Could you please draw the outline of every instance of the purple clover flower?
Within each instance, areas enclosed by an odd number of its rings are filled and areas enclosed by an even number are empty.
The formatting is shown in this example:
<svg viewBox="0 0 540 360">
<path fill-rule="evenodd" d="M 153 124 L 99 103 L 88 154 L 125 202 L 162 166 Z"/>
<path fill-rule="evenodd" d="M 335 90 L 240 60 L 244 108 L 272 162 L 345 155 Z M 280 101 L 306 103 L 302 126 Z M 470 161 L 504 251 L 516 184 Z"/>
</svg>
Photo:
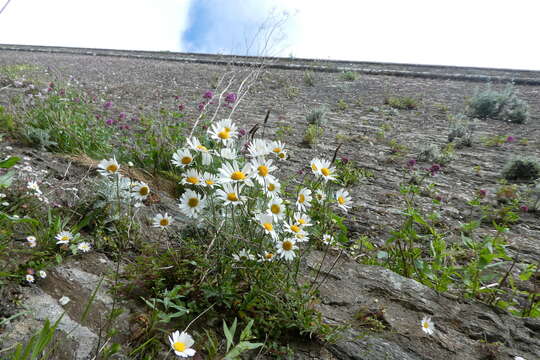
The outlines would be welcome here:
<svg viewBox="0 0 540 360">
<path fill-rule="evenodd" d="M 185 109 L 185 105 L 184 104 L 180 104 L 179 106 L 178 104 L 178 109 L 179 111 L 183 111 Z"/>
<path fill-rule="evenodd" d="M 244 137 L 242 136 L 246 135 L 246 130 L 242 128 L 238 130 L 238 133 L 240 137 Z"/>
<path fill-rule="evenodd" d="M 431 176 L 435 176 L 441 169 L 441 166 L 437 164 L 433 164 L 428 170 L 431 174 Z"/>
<path fill-rule="evenodd" d="M 515 141 L 516 140 L 514 136 L 508 136 L 506 140 L 507 143 L 511 143 Z"/>
<path fill-rule="evenodd" d="M 120 112 L 119 117 L 118 115 L 119 120 L 123 120 L 127 117 L 126 116 L 125 112 Z"/>
<path fill-rule="evenodd" d="M 487 190 L 483 189 L 480 189 L 478 192 L 478 196 L 483 199 L 484 198 L 487 196 Z"/>
<path fill-rule="evenodd" d="M 198 107 L 199 111 L 203 111 L 206 105 L 206 103 L 204 102 L 200 103 L 199 102 Z"/>
<path fill-rule="evenodd" d="M 214 98 L 213 97 L 214 95 L 212 91 L 209 90 L 207 91 L 203 94 L 203 98 L 208 99 Z"/>
<path fill-rule="evenodd" d="M 526 205 L 521 205 L 520 208 L 521 211 L 524 212 L 528 212 L 529 210 L 528 206 Z"/>
<path fill-rule="evenodd" d="M 112 101 L 108 101 L 106 102 L 105 102 L 103 106 L 105 109 L 109 109 L 111 108 L 113 104 L 112 105 Z"/>
<path fill-rule="evenodd" d="M 105 123 L 110 126 L 114 124 L 115 124 L 115 120 L 114 120 L 111 118 L 110 118 L 106 120 Z"/>
<path fill-rule="evenodd" d="M 237 95 L 234 93 L 228 93 L 225 98 L 225 102 L 232 104 L 232 103 L 236 102 L 237 98 Z"/>
<path fill-rule="evenodd" d="M 407 167 L 412 168 L 416 165 L 417 161 L 414 159 L 410 159 L 409 161 L 408 159 L 407 166 Z"/>
</svg>

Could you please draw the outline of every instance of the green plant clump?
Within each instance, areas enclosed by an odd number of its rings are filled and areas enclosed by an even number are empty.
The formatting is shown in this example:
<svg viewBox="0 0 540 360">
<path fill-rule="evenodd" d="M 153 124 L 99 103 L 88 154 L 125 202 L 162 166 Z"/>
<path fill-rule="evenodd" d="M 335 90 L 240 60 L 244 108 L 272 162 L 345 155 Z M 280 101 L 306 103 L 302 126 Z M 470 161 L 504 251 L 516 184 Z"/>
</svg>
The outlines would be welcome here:
<svg viewBox="0 0 540 360">
<path fill-rule="evenodd" d="M 325 117 L 328 110 L 327 108 L 323 106 L 316 109 L 310 112 L 306 117 L 307 122 L 314 125 L 321 126 L 325 124 L 326 123 L 326 119 Z"/>
<path fill-rule="evenodd" d="M 540 164 L 537 159 L 530 157 L 515 157 L 507 162 L 504 167 L 502 171 L 502 176 L 507 180 L 522 180 L 527 181 L 534 180 L 540 177 Z"/>
<path fill-rule="evenodd" d="M 520 124 L 525 123 L 528 117 L 528 104 L 523 100 L 519 99 L 516 95 L 512 86 L 508 86 L 502 91 L 493 90 L 490 84 L 485 91 L 481 91 L 477 90 L 468 103 L 468 112 L 469 116 L 482 119 L 491 118 Z"/>
<path fill-rule="evenodd" d="M 357 80 L 359 74 L 353 71 L 346 71 L 341 74 L 342 79 L 346 81 L 353 81 Z"/>
<path fill-rule="evenodd" d="M 415 99 L 411 97 L 389 97 L 385 98 L 384 103 L 386 105 L 388 105 L 393 108 L 401 110 L 412 110 L 417 109 L 418 105 L 418 100 Z"/>
</svg>

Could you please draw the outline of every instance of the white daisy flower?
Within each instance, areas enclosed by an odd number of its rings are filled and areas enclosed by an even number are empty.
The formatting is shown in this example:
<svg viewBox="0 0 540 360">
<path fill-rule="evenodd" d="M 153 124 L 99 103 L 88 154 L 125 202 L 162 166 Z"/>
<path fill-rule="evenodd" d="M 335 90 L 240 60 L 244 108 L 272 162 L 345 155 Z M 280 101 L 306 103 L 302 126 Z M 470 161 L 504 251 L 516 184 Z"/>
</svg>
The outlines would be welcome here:
<svg viewBox="0 0 540 360">
<path fill-rule="evenodd" d="M 212 157 L 209 149 L 202 145 L 198 139 L 194 137 L 187 139 L 187 143 L 190 148 L 195 151 L 200 153 L 202 156 L 202 164 L 205 165 L 209 165 L 212 161 Z"/>
<path fill-rule="evenodd" d="M 299 233 L 303 233 L 305 231 L 303 230 L 302 230 L 301 226 L 297 224 L 288 222 L 288 223 L 285 224 L 285 231 L 286 231 L 295 235 Z"/>
<path fill-rule="evenodd" d="M 285 148 L 285 144 L 280 141 L 274 141 L 271 145 L 270 143 L 271 150 L 276 156 L 280 157 L 279 154 L 284 153 L 286 152 Z"/>
<path fill-rule="evenodd" d="M 275 179 L 270 173 L 278 168 L 272 165 L 272 160 L 266 160 L 266 161 L 262 158 L 254 158 L 250 163 L 252 173 L 256 180 L 263 186 L 269 183 L 275 182 Z"/>
<path fill-rule="evenodd" d="M 345 212 L 349 211 L 347 210 L 352 207 L 352 199 L 347 190 L 343 189 L 341 189 L 336 192 L 335 197 L 338 207 L 345 211 Z"/>
<path fill-rule="evenodd" d="M 31 247 L 32 248 L 37 246 L 37 240 L 35 236 L 27 236 L 26 239 L 28 243 L 29 247 Z"/>
<path fill-rule="evenodd" d="M 155 227 L 162 229 L 162 230 L 168 227 L 172 222 L 173 221 L 172 217 L 165 213 L 164 215 L 160 214 L 155 215 L 152 221 L 153 221 L 152 226 Z"/>
<path fill-rule="evenodd" d="M 199 195 L 199 194 L 192 190 L 187 190 L 180 199 L 180 203 L 179 205 L 180 209 L 186 216 L 194 218 L 201 212 L 205 205 L 205 199 Z"/>
<path fill-rule="evenodd" d="M 101 175 L 105 176 L 114 175 L 118 174 L 120 167 L 120 166 L 114 157 L 111 159 L 103 159 L 98 165 L 98 170 Z"/>
<path fill-rule="evenodd" d="M 279 160 L 286 160 L 288 156 L 286 150 L 283 150 L 283 151 L 276 154 Z"/>
<path fill-rule="evenodd" d="M 187 167 L 187 166 L 191 165 L 193 161 L 193 157 L 191 153 L 188 149 L 179 149 L 174 153 L 172 157 L 173 157 L 172 163 L 177 166 L 181 168 Z"/>
<path fill-rule="evenodd" d="M 57 241 L 58 239 L 57 244 L 68 244 L 73 238 L 73 234 L 70 232 L 66 231 L 62 231 L 55 236 L 55 238 Z"/>
<path fill-rule="evenodd" d="M 281 188 L 281 185 L 277 179 L 273 178 L 267 181 L 264 188 L 265 194 L 273 198 L 279 196 Z"/>
<path fill-rule="evenodd" d="M 220 157 L 227 160 L 235 160 L 239 157 L 238 156 L 236 149 L 226 147 L 224 148 L 223 148 L 216 154 Z"/>
<path fill-rule="evenodd" d="M 226 145 L 230 143 L 236 138 L 238 134 L 236 129 L 236 125 L 232 123 L 231 119 L 224 119 L 216 123 L 212 124 L 210 129 L 208 129 L 208 133 L 211 137 L 211 138 L 216 140 Z"/>
<path fill-rule="evenodd" d="M 309 235 L 306 231 L 302 230 L 303 231 L 294 234 L 294 236 L 297 242 L 308 242 L 309 240 Z"/>
<path fill-rule="evenodd" d="M 424 317 L 421 321 L 421 326 L 423 331 L 429 335 L 432 335 L 434 332 L 434 325 L 431 319 L 431 317 L 424 316 Z"/>
<path fill-rule="evenodd" d="M 331 162 L 328 160 L 316 158 L 311 161 L 311 168 L 313 173 L 318 177 L 322 177 L 325 182 L 329 180 L 335 180 L 335 171 L 336 173 L 335 167 L 331 167 Z"/>
<path fill-rule="evenodd" d="M 299 193 L 297 197 L 296 204 L 297 208 L 302 212 L 307 210 L 311 205 L 312 196 L 311 195 L 311 190 L 306 188 L 302 188 Z"/>
<path fill-rule="evenodd" d="M 296 224 L 302 228 L 312 226 L 311 222 L 311 218 L 306 214 L 300 212 L 296 212 L 295 214 L 294 212 L 294 219 Z"/>
<path fill-rule="evenodd" d="M 282 241 L 277 243 L 277 252 L 280 256 L 280 258 L 284 258 L 285 260 L 289 261 L 293 260 L 296 255 L 295 251 L 293 251 L 299 248 L 296 245 L 296 241 L 293 239 L 285 239 Z"/>
<path fill-rule="evenodd" d="M 43 279 L 45 279 L 47 276 L 46 272 L 42 270 L 38 271 L 38 276 Z"/>
<path fill-rule="evenodd" d="M 9 206 L 9 202 L 4 201 L 4 202 L 1 203 L 2 206 Z"/>
<path fill-rule="evenodd" d="M 42 193 L 36 181 L 31 181 L 27 183 L 27 188 L 38 194 L 42 194 Z"/>
<path fill-rule="evenodd" d="M 249 250 L 243 249 L 237 254 L 233 254 L 233 258 L 236 262 L 243 261 L 251 260 L 255 260 L 255 256 L 252 254 L 251 254 Z"/>
<path fill-rule="evenodd" d="M 63 296 L 58 300 L 61 305 L 64 306 L 68 304 L 71 300 L 70 298 L 66 296 Z"/>
<path fill-rule="evenodd" d="M 265 233 L 270 235 L 274 240 L 277 236 L 277 234 L 274 228 L 273 221 L 273 216 L 269 214 L 262 214 L 264 213 L 258 214 L 257 219 L 257 220 L 264 230 Z"/>
<path fill-rule="evenodd" d="M 326 245 L 334 245 L 334 237 L 328 234 L 324 234 L 322 240 L 322 242 Z"/>
<path fill-rule="evenodd" d="M 1 198 L 5 198 L 8 196 L 4 193 L 0 193 L 0 200 Z"/>
<path fill-rule="evenodd" d="M 250 178 L 251 174 L 251 168 L 249 164 L 244 165 L 244 167 L 240 170 L 239 164 L 235 161 L 231 163 L 224 163 L 219 171 L 221 175 L 220 182 L 225 183 L 231 183 L 229 182 L 238 183 L 242 183 L 250 186 L 254 185 Z"/>
<path fill-rule="evenodd" d="M 262 157 L 267 155 L 271 153 L 272 151 L 270 145 L 265 139 L 261 139 L 257 138 L 258 139 L 253 139 L 249 144 L 247 148 L 248 151 L 251 157 Z"/>
<path fill-rule="evenodd" d="M 324 191 L 320 189 L 317 189 L 314 194 L 314 199 L 320 203 L 325 201 L 326 199 L 326 195 Z"/>
<path fill-rule="evenodd" d="M 205 186 L 202 182 L 202 177 L 200 173 L 195 169 L 188 169 L 183 175 L 183 177 L 181 183 L 182 184 Z"/>
<path fill-rule="evenodd" d="M 29 283 L 34 283 L 35 281 L 35 277 L 33 275 L 29 274 L 28 273 L 25 277 L 26 281 Z"/>
<path fill-rule="evenodd" d="M 219 180 L 219 178 L 215 175 L 211 173 L 207 172 L 205 172 L 201 177 L 201 185 L 206 187 L 210 187 L 210 188 L 214 187 L 218 184 Z"/>
<path fill-rule="evenodd" d="M 82 242 L 77 245 L 77 249 L 82 252 L 86 253 L 90 251 L 91 249 L 91 247 L 89 243 L 87 242 Z"/>
<path fill-rule="evenodd" d="M 193 346 L 194 342 L 193 338 L 189 334 L 185 332 L 180 333 L 179 331 L 175 331 L 168 338 L 172 349 L 177 356 L 185 358 L 195 356 L 196 351 L 190 347 Z"/>
<path fill-rule="evenodd" d="M 259 256 L 259 261 L 266 262 L 273 261 L 275 258 L 275 254 L 271 252 L 264 251 L 264 254 L 260 255 Z"/>
<path fill-rule="evenodd" d="M 237 205 L 242 203 L 245 199 L 245 197 L 240 195 L 243 187 L 242 185 L 239 186 L 228 183 L 222 185 L 222 189 L 218 189 L 215 194 L 223 201 L 225 205 Z"/>
<path fill-rule="evenodd" d="M 281 219 L 285 216 L 285 207 L 281 198 L 276 197 L 271 200 L 268 208 L 269 212 L 276 220 Z"/>
<path fill-rule="evenodd" d="M 145 200 L 148 196 L 150 192 L 149 186 L 145 183 L 143 182 L 139 182 L 135 184 L 134 185 L 131 192 L 131 193 L 134 199 L 138 200 L 136 201 L 141 201 Z"/>
</svg>

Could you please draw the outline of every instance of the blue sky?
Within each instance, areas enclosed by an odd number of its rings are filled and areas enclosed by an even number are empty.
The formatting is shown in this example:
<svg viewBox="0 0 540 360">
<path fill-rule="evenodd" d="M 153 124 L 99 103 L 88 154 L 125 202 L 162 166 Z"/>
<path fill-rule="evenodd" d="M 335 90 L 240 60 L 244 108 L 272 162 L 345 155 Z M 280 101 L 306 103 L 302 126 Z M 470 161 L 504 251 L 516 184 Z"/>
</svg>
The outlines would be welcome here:
<svg viewBox="0 0 540 360">
<path fill-rule="evenodd" d="M 0 14 L 0 43 L 71 46 L 83 47 L 241 54 L 289 56 L 315 58 L 493 67 L 519 68 L 540 70 L 540 49 L 537 45 L 538 27 L 537 16 L 540 12 L 540 0 L 454 0 L 450 1 L 424 0 L 277 0 L 78 0 L 11 0 L 4 13 Z M 272 26 L 268 26 L 258 33 L 261 25 L 266 19 L 268 25 L 282 18 L 285 12 L 288 20 L 275 29 L 269 46 L 264 45 Z M 6 0 L 0 0 L 1 7 Z"/>
</svg>

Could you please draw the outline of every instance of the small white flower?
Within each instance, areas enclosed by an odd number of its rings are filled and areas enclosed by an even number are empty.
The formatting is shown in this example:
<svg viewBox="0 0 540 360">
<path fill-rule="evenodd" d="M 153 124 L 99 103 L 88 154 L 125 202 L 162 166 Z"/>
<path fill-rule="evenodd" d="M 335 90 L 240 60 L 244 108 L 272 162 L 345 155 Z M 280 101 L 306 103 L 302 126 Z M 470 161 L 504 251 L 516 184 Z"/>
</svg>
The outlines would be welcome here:
<svg viewBox="0 0 540 360">
<path fill-rule="evenodd" d="M 277 252 L 280 256 L 280 257 L 285 259 L 285 260 L 289 261 L 293 260 L 296 255 L 295 251 L 293 251 L 299 248 L 296 245 L 296 241 L 293 239 L 285 239 L 282 241 L 277 243 Z"/>
<path fill-rule="evenodd" d="M 27 237 L 26 238 L 26 239 L 28 243 L 29 247 L 34 248 L 32 247 L 36 247 L 37 243 L 37 239 L 33 236 L 29 236 Z"/>
<path fill-rule="evenodd" d="M 421 322 L 421 326 L 423 331 L 429 335 L 432 335 L 434 332 L 434 325 L 431 319 L 431 317 L 424 316 L 424 317 Z"/>
<path fill-rule="evenodd" d="M 229 160 L 236 160 L 238 156 L 236 150 L 232 148 L 225 147 L 218 152 L 217 155 L 224 159 Z"/>
<path fill-rule="evenodd" d="M 78 244 L 77 249 L 82 252 L 86 253 L 90 251 L 91 249 L 91 247 L 89 243 L 87 242 L 82 242 Z"/>
<path fill-rule="evenodd" d="M 162 229 L 162 230 L 168 227 L 172 222 L 172 217 L 165 213 L 164 215 L 160 214 L 158 214 L 153 218 L 153 222 L 152 226 L 155 227 Z"/>
<path fill-rule="evenodd" d="M 47 276 L 46 272 L 42 270 L 38 271 L 38 276 L 43 279 L 45 279 Z"/>
<path fill-rule="evenodd" d="M 285 145 L 280 141 L 274 141 L 270 146 L 272 152 L 277 156 L 279 160 L 285 160 L 287 157 L 287 153 L 285 149 Z"/>
<path fill-rule="evenodd" d="M 205 205 L 205 199 L 199 194 L 192 190 L 188 190 L 181 196 L 179 206 L 181 211 L 187 216 L 193 218 L 197 217 L 200 212 L 201 212 Z"/>
<path fill-rule="evenodd" d="M 212 188 L 216 186 L 219 180 L 217 176 L 211 173 L 207 172 L 205 172 L 201 177 L 201 182 L 202 186 L 208 187 Z"/>
<path fill-rule="evenodd" d="M 5 201 L 0 204 L 7 207 L 8 205 L 9 207 L 9 202 Z"/>
<path fill-rule="evenodd" d="M 26 281 L 29 283 L 34 283 L 35 281 L 35 279 L 33 275 L 29 274 L 28 273 L 25 277 Z"/>
<path fill-rule="evenodd" d="M 5 198 L 8 196 L 6 194 L 2 193 L 0 193 L 0 200 L 1 198 Z"/>
<path fill-rule="evenodd" d="M 312 196 L 311 195 L 311 190 L 306 188 L 302 188 L 299 193 L 297 197 L 296 204 L 297 208 L 302 212 L 307 210 L 311 205 Z"/>
<path fill-rule="evenodd" d="M 335 197 L 338 207 L 345 211 L 345 212 L 349 211 L 347 210 L 352 207 L 352 199 L 347 190 L 343 189 L 341 189 L 336 192 Z"/>
<path fill-rule="evenodd" d="M 312 226 L 310 217 L 306 214 L 300 212 L 296 212 L 294 215 L 295 223 L 302 228 Z"/>
<path fill-rule="evenodd" d="M 102 176 L 116 175 L 117 174 L 120 168 L 120 167 L 118 163 L 115 158 L 111 158 L 113 159 L 103 159 L 98 165 L 98 170 Z"/>
<path fill-rule="evenodd" d="M 181 184 L 188 185 L 199 185 L 203 187 L 204 183 L 202 183 L 202 177 L 200 173 L 195 169 L 188 169 L 183 176 L 181 183 Z"/>
<path fill-rule="evenodd" d="M 138 182 L 133 186 L 132 191 L 132 196 L 138 201 L 142 201 L 146 199 L 150 193 L 150 189 L 148 185 L 146 183 L 142 182 Z"/>
<path fill-rule="evenodd" d="M 59 303 L 63 306 L 67 305 L 71 300 L 70 298 L 66 296 L 62 296 L 59 300 Z"/>
<path fill-rule="evenodd" d="M 42 194 L 42 193 L 36 181 L 31 181 L 27 183 L 27 188 L 38 194 Z"/>
<path fill-rule="evenodd" d="M 264 189 L 265 193 L 269 196 L 273 198 L 278 197 L 280 193 L 281 185 L 277 179 L 273 178 L 266 182 Z"/>
<path fill-rule="evenodd" d="M 277 234 L 274 228 L 273 221 L 273 216 L 269 214 L 258 214 L 257 219 L 266 234 L 269 234 L 272 238 L 276 238 Z"/>
<path fill-rule="evenodd" d="M 241 170 L 238 163 L 235 160 L 231 163 L 224 163 L 219 170 L 221 175 L 220 180 L 221 183 L 241 183 L 250 186 L 254 185 L 250 178 L 251 174 L 251 168 L 249 164 L 245 164 Z"/>
<path fill-rule="evenodd" d="M 266 161 L 262 158 L 254 158 L 250 163 L 252 173 L 256 180 L 263 186 L 269 183 L 275 182 L 275 179 L 270 173 L 278 168 L 272 165 L 272 160 L 266 160 Z"/>
<path fill-rule="evenodd" d="M 317 191 L 316 189 L 314 196 L 315 200 L 316 200 L 320 203 L 326 200 L 326 196 L 325 192 L 320 189 L 318 189 Z"/>
<path fill-rule="evenodd" d="M 173 158 L 172 163 L 177 166 L 182 168 L 185 167 L 189 166 L 193 161 L 193 157 L 190 151 L 186 149 L 179 149 L 173 154 Z"/>
<path fill-rule="evenodd" d="M 212 124 L 210 129 L 208 129 L 208 134 L 214 139 L 221 142 L 226 146 L 230 143 L 236 138 L 238 134 L 236 130 L 236 125 L 234 125 L 230 119 L 224 119 L 216 123 Z"/>
<path fill-rule="evenodd" d="M 191 357 L 195 355 L 196 351 L 190 347 L 195 343 L 193 339 L 188 333 L 184 332 L 180 333 L 179 331 L 174 331 L 170 337 L 169 335 L 169 340 L 171 347 L 177 356 L 182 357 Z"/>
<path fill-rule="evenodd" d="M 267 155 L 271 153 L 273 151 L 272 150 L 269 143 L 264 139 L 260 139 L 256 138 L 258 139 L 253 139 L 249 144 L 247 149 L 251 157 L 262 157 Z"/>
<path fill-rule="evenodd" d="M 335 180 L 335 173 L 336 171 L 334 167 L 331 167 L 331 162 L 328 160 L 318 158 L 314 158 L 311 162 L 310 167 L 311 165 L 312 172 L 318 177 L 322 177 L 325 182 L 329 180 Z"/>
<path fill-rule="evenodd" d="M 243 249 L 237 254 L 233 254 L 233 258 L 236 262 L 250 260 L 255 260 L 255 256 L 252 254 L 251 254 L 249 250 Z"/>
<path fill-rule="evenodd" d="M 514 360 L 526 360 L 526 359 L 520 356 L 516 356 L 515 355 Z"/>
<path fill-rule="evenodd" d="M 243 187 L 242 185 L 238 186 L 229 183 L 222 185 L 223 189 L 217 189 L 216 195 L 223 201 L 225 205 L 239 205 L 245 200 L 245 196 L 241 196 L 241 192 Z"/>
<path fill-rule="evenodd" d="M 285 207 L 281 198 L 275 197 L 270 202 L 268 208 L 269 213 L 273 216 L 275 220 L 282 219 L 285 215 Z"/>
<path fill-rule="evenodd" d="M 322 240 L 325 245 L 330 245 L 328 246 L 334 245 L 334 237 L 328 234 L 324 234 Z"/>
<path fill-rule="evenodd" d="M 187 139 L 187 143 L 190 148 L 195 151 L 201 153 L 202 157 L 202 164 L 205 165 L 209 165 L 212 161 L 212 157 L 210 153 L 210 150 L 201 144 L 199 140 L 195 137 Z"/>
<path fill-rule="evenodd" d="M 73 239 L 73 235 L 71 232 L 63 231 L 56 235 L 57 244 L 67 244 Z"/>
</svg>

